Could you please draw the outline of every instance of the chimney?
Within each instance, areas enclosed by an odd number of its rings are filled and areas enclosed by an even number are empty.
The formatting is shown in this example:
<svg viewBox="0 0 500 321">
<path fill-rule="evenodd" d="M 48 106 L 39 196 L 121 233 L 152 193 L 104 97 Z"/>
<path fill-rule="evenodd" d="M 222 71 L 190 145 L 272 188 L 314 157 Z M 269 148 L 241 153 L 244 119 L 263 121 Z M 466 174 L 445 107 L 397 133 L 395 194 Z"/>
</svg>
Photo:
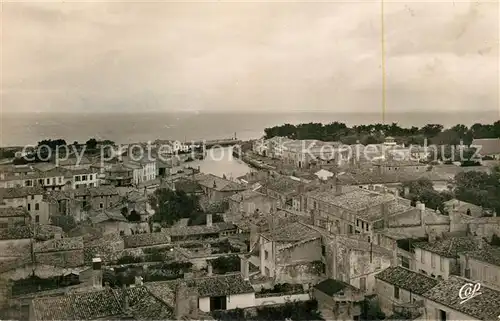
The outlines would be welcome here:
<svg viewBox="0 0 500 321">
<path fill-rule="evenodd" d="M 240 258 L 240 260 L 241 274 L 244 280 L 247 281 L 249 280 L 249 266 L 248 259 L 242 255 Z"/>
<path fill-rule="evenodd" d="M 123 294 L 123 298 L 122 307 L 123 311 L 127 312 L 129 309 L 129 297 L 127 289 L 125 284 L 123 284 L 122 287 Z"/>
<path fill-rule="evenodd" d="M 142 286 L 143 284 L 143 280 L 142 276 L 135 276 L 135 285 L 138 286 Z"/>
<path fill-rule="evenodd" d="M 420 217 L 421 227 L 425 227 L 425 204 L 418 202 L 417 202 L 416 206 L 420 213 Z"/>
<path fill-rule="evenodd" d="M 208 261 L 207 264 L 207 276 L 211 277 L 213 274 L 213 270 L 212 263 Z"/>
<path fill-rule="evenodd" d="M 404 186 L 403 196 L 404 198 L 408 198 L 410 193 L 410 190 L 408 186 L 406 186 L 405 188 Z"/>
<path fill-rule="evenodd" d="M 181 280 L 177 285 L 175 292 L 175 319 L 178 320 L 182 320 L 184 316 L 188 316 L 190 303 L 188 300 L 189 289 L 185 281 Z"/>
<path fill-rule="evenodd" d="M 208 213 L 207 215 L 206 213 L 206 225 L 207 227 L 211 227 L 212 225 L 212 214 Z"/>
<path fill-rule="evenodd" d="M 382 203 L 381 206 L 381 211 L 383 219 L 384 227 L 384 228 L 388 228 L 389 226 L 389 221 L 388 204 L 386 203 Z"/>
<path fill-rule="evenodd" d="M 100 258 L 93 258 L 92 261 L 92 275 L 93 287 L 98 289 L 102 288 L 103 273 L 102 272 L 102 262 Z"/>
<path fill-rule="evenodd" d="M 433 243 L 436 242 L 437 237 L 436 233 L 432 230 L 428 233 L 428 241 L 429 243 Z"/>
</svg>

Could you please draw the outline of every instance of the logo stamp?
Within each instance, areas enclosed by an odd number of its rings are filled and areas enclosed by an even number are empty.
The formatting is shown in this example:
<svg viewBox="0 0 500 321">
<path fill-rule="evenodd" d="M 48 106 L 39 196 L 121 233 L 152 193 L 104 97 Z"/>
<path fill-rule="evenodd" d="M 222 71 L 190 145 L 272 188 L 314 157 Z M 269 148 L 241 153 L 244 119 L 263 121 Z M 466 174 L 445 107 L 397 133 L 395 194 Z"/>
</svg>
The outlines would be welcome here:
<svg viewBox="0 0 500 321">
<path fill-rule="evenodd" d="M 480 289 L 482 284 L 478 283 L 467 283 L 460 288 L 459 293 L 459 297 L 462 301 L 461 300 L 460 304 L 463 304 L 469 300 L 481 294 Z"/>
</svg>

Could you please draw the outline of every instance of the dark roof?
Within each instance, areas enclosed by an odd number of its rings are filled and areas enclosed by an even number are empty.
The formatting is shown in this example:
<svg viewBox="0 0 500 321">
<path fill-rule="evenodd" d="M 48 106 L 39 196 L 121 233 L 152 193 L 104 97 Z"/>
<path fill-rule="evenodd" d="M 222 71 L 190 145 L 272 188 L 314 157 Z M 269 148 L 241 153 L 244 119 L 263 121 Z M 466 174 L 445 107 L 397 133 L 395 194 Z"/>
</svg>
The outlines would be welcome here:
<svg viewBox="0 0 500 321">
<path fill-rule="evenodd" d="M 96 187 L 92 187 L 77 189 L 75 189 L 75 196 L 91 196 L 93 197 L 98 196 L 102 196 L 119 195 L 118 189 L 114 186 L 110 185 L 103 185 Z"/>
<path fill-rule="evenodd" d="M 49 297 L 35 298 L 33 301 L 33 308 L 35 320 L 92 320 L 114 316 L 122 314 L 122 308 L 120 303 L 110 288 L 105 290 L 90 292 L 69 294 L 55 297 Z"/>
<path fill-rule="evenodd" d="M 9 199 L 18 198 L 22 198 L 33 195 L 42 195 L 44 194 L 44 190 L 40 187 L 14 187 L 12 188 L 0 188 L 0 198 Z"/>
<path fill-rule="evenodd" d="M 233 223 L 225 222 L 219 223 L 213 223 L 212 226 L 202 225 L 175 227 L 167 228 L 162 231 L 168 235 L 175 236 L 199 235 L 206 234 L 211 234 L 236 229 L 236 227 Z"/>
<path fill-rule="evenodd" d="M 354 290 L 358 290 L 356 288 L 351 285 L 341 281 L 330 279 L 328 279 L 321 282 L 314 286 L 314 288 L 329 296 L 332 296 L 338 293 L 347 288 Z"/>
<path fill-rule="evenodd" d="M 490 138 L 488 139 L 475 139 L 473 140 L 471 145 L 472 147 L 477 146 L 481 146 L 481 148 L 478 152 L 482 155 L 493 155 L 500 154 L 500 138 Z"/>
<path fill-rule="evenodd" d="M 166 233 L 162 232 L 158 232 L 156 233 L 152 233 L 136 234 L 123 236 L 124 244 L 125 242 L 125 247 L 129 248 L 136 247 L 149 246 L 162 244 L 166 244 L 170 243 L 170 235 Z"/>
<path fill-rule="evenodd" d="M 483 249 L 475 251 L 467 252 L 466 254 L 471 258 L 480 261 L 488 263 L 493 265 L 500 266 L 500 248 L 496 247 L 489 246 L 485 246 Z"/>
<path fill-rule="evenodd" d="M 25 208 L 23 207 L 2 207 L 4 208 L 0 208 L 0 217 L 24 217 L 29 216 L 29 214 Z"/>
<path fill-rule="evenodd" d="M 270 231 L 262 234 L 265 238 L 272 241 L 283 242 L 293 242 L 316 238 L 322 236 L 319 232 L 299 222 L 293 222 L 284 226 L 276 228 L 274 231 Z"/>
<path fill-rule="evenodd" d="M 129 307 L 136 320 L 172 320 L 174 317 L 174 310 L 172 306 L 166 304 L 166 303 L 152 295 L 144 285 L 139 287 L 129 288 L 125 290 L 129 300 Z M 119 302 L 123 302 L 124 298 L 124 291 L 120 289 L 115 291 L 115 294 Z"/>
<path fill-rule="evenodd" d="M 479 240 L 471 237 L 450 237 L 450 238 L 439 240 L 435 242 L 420 242 L 414 244 L 415 248 L 420 248 L 420 249 L 434 253 L 444 257 L 453 258 L 457 258 L 460 253 L 472 251 L 479 250 L 479 246 L 480 242 L 484 242 L 483 240 Z"/>
<path fill-rule="evenodd" d="M 376 275 L 375 277 L 378 279 L 397 287 L 411 292 L 420 295 L 432 288 L 438 284 L 437 280 L 422 274 L 406 269 L 402 267 L 389 267 Z"/>
<path fill-rule="evenodd" d="M 455 276 L 450 276 L 448 279 L 439 283 L 434 287 L 423 294 L 422 296 L 430 300 L 446 306 L 459 312 L 470 316 L 480 320 L 497 320 L 500 313 L 500 291 L 487 287 L 481 284 L 480 292 L 482 293 L 461 304 L 462 300 L 458 295 L 462 287 L 472 281 Z"/>
<path fill-rule="evenodd" d="M 25 239 L 27 239 L 32 237 L 32 232 L 29 226 L 12 226 L 12 227 L 0 229 L 0 240 Z"/>
<path fill-rule="evenodd" d="M 38 253 L 49 252 L 63 251 L 82 250 L 84 246 L 83 243 L 83 237 L 70 237 L 68 238 L 52 239 L 44 242 L 36 243 L 35 242 L 34 251 Z"/>
<path fill-rule="evenodd" d="M 199 173 L 194 175 L 194 180 L 198 182 L 201 186 L 218 191 L 241 191 L 246 189 L 245 187 L 239 184 L 212 174 L 207 174 Z"/>
<path fill-rule="evenodd" d="M 174 280 L 175 281 L 153 282 L 146 283 L 146 286 L 152 293 L 159 297 L 167 297 L 172 295 L 172 291 L 175 291 L 175 286 L 180 282 L 186 282 L 188 287 L 196 287 L 198 291 L 199 297 L 209 297 L 242 294 L 255 292 L 250 282 L 244 280 L 239 272 L 235 273 L 201 278 Z"/>
</svg>

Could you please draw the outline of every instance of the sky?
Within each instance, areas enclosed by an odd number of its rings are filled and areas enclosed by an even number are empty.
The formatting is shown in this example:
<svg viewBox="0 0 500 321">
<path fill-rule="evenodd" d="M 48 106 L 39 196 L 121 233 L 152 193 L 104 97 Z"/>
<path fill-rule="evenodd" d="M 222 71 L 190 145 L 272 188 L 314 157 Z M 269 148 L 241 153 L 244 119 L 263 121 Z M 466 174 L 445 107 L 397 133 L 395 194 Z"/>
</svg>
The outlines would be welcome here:
<svg viewBox="0 0 500 321">
<path fill-rule="evenodd" d="M 128 1 L 2 2 L 2 84 L 1 88 L 2 112 L 115 112 L 196 110 L 201 111 L 291 111 L 380 112 L 382 108 L 382 41 L 380 0 L 360 1 L 258 1 L 134 2 Z M 425 1 L 411 2 L 384 0 L 385 42 L 386 112 L 499 110 L 499 1 Z"/>
</svg>

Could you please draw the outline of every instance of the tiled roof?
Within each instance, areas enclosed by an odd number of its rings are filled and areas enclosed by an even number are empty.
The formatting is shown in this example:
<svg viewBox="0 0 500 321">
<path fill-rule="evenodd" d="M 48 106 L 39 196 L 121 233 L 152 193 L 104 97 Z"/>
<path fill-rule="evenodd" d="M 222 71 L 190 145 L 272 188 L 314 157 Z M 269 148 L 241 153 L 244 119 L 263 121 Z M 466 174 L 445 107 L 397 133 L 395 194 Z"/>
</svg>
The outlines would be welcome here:
<svg viewBox="0 0 500 321">
<path fill-rule="evenodd" d="M 58 165 L 61 166 L 70 166 L 77 165 L 77 162 L 78 164 L 79 165 L 87 165 L 91 164 L 91 161 L 86 157 L 81 157 L 80 162 L 78 163 L 78 159 L 75 157 L 70 157 L 72 158 L 64 159 L 59 159 L 58 161 Z"/>
<path fill-rule="evenodd" d="M 482 155 L 495 155 L 500 154 L 500 138 L 491 138 L 489 139 L 475 139 L 473 140 L 471 145 L 474 146 L 481 146 L 481 150 L 478 152 Z"/>
<path fill-rule="evenodd" d="M 172 320 L 174 316 L 174 308 L 156 297 L 148 290 L 146 286 L 138 286 L 140 287 L 127 288 L 126 290 L 118 289 L 114 290 L 114 293 L 119 303 L 124 301 L 124 292 L 128 295 L 130 313 L 134 316 L 136 320 Z"/>
<path fill-rule="evenodd" d="M 85 188 L 75 189 L 75 196 L 79 197 L 84 196 L 91 196 L 93 197 L 98 196 L 102 196 L 119 195 L 118 189 L 114 186 L 110 185 L 100 185 L 102 186 L 94 187 L 89 187 Z"/>
<path fill-rule="evenodd" d="M 68 238 L 54 239 L 39 243 L 35 243 L 35 252 L 40 253 L 51 252 L 62 251 L 83 250 L 83 237 L 74 237 L 72 238 Z"/>
<path fill-rule="evenodd" d="M 195 181 L 183 178 L 178 179 L 180 180 L 175 181 L 175 189 L 181 191 L 183 191 L 187 193 L 202 193 L 203 191 L 199 183 Z"/>
<path fill-rule="evenodd" d="M 2 207 L 4 208 L 0 208 L 0 217 L 24 217 L 29 216 L 29 214 L 27 210 L 23 207 Z"/>
<path fill-rule="evenodd" d="M 42 195 L 44 194 L 44 190 L 40 187 L 14 187 L 12 188 L 0 188 L 0 198 L 8 199 L 21 198 L 22 198 L 33 195 Z"/>
<path fill-rule="evenodd" d="M 162 232 L 156 233 L 150 233 L 138 234 L 123 236 L 125 247 L 129 248 L 146 246 L 150 246 L 162 244 L 166 244 L 170 243 L 170 235 L 166 233 Z"/>
<path fill-rule="evenodd" d="M 485 262 L 490 264 L 495 265 L 500 267 L 500 248 L 491 246 L 485 246 L 483 249 L 466 253 L 469 257 L 479 261 Z"/>
<path fill-rule="evenodd" d="M 316 238 L 321 236 L 321 234 L 315 230 L 299 222 L 294 222 L 281 227 L 276 227 L 274 231 L 266 232 L 262 234 L 265 238 L 272 241 L 283 242 L 295 242 L 310 239 Z"/>
<path fill-rule="evenodd" d="M 251 293 L 255 292 L 250 282 L 244 280 L 239 272 L 235 273 L 202 278 L 184 279 L 171 281 L 157 282 L 150 282 L 145 285 L 150 291 L 151 293 L 165 301 L 167 300 L 171 301 L 177 284 L 179 282 L 186 282 L 188 287 L 196 287 L 198 291 L 199 297 L 210 297 Z"/>
<path fill-rule="evenodd" d="M 218 191 L 238 191 L 245 190 L 245 187 L 239 184 L 212 174 L 206 174 L 200 173 L 195 175 L 194 176 L 194 180 L 198 182 L 201 185 L 205 187 L 210 189 L 214 189 Z"/>
<path fill-rule="evenodd" d="M 107 221 L 115 221 L 128 222 L 128 220 L 119 212 L 121 211 L 111 210 L 101 210 L 100 212 L 94 213 L 91 214 L 90 219 L 92 223 L 97 224 Z"/>
<path fill-rule="evenodd" d="M 439 303 L 461 313 L 468 315 L 479 320 L 497 320 L 500 313 L 500 291 L 487 287 L 482 284 L 481 283 L 480 294 L 462 304 L 461 305 L 462 300 L 459 296 L 460 289 L 465 285 L 472 281 L 455 276 L 450 276 L 449 279 L 440 282 L 434 287 L 423 294 L 422 296 L 429 300 Z"/>
<path fill-rule="evenodd" d="M 12 226 L 12 227 L 0 229 L 0 240 L 6 240 L 23 239 L 27 239 L 32 237 L 32 232 L 29 226 Z"/>
<path fill-rule="evenodd" d="M 35 320 L 92 320 L 115 316 L 122 314 L 122 306 L 111 289 L 107 289 L 99 291 L 80 293 L 50 297 L 35 298 L 33 301 L 33 308 Z"/>
<path fill-rule="evenodd" d="M 375 277 L 378 279 L 402 289 L 409 291 L 416 294 L 420 295 L 437 285 L 438 281 L 435 279 L 419 273 L 397 266 L 399 267 L 390 267 L 377 274 Z"/>
<path fill-rule="evenodd" d="M 267 197 L 263 194 L 252 190 L 246 190 L 232 195 L 229 199 L 233 201 L 238 202 L 245 200 L 248 200 L 259 197 Z"/>
<path fill-rule="evenodd" d="M 79 225 L 71 230 L 67 233 L 69 237 L 79 237 L 79 236 L 83 237 L 84 242 L 89 242 L 93 240 L 101 238 L 103 236 L 103 232 L 100 228 L 94 227 L 87 225 Z"/>
<path fill-rule="evenodd" d="M 236 226 L 234 224 L 226 222 L 222 222 L 220 223 L 213 223 L 212 226 L 203 225 L 199 225 L 180 227 L 173 227 L 162 230 L 165 233 L 172 236 L 183 236 L 194 235 L 211 234 L 236 229 Z"/>
<path fill-rule="evenodd" d="M 415 248 L 419 248 L 423 250 L 431 252 L 447 258 L 457 258 L 460 253 L 472 251 L 479 250 L 479 245 L 485 241 L 470 237 L 449 237 L 451 238 L 442 239 L 435 242 L 420 242 L 414 244 Z"/>
<path fill-rule="evenodd" d="M 295 180 L 294 180 L 289 177 L 283 176 L 275 178 L 272 178 L 266 181 L 263 185 L 265 188 L 274 191 L 278 193 L 287 194 L 296 193 L 299 186 L 299 185 L 303 184 L 302 182 Z"/>
<path fill-rule="evenodd" d="M 330 279 L 328 279 L 321 282 L 314 286 L 314 288 L 330 296 L 332 296 L 347 288 L 354 291 L 359 291 L 359 290 L 347 283 L 341 281 Z"/>
</svg>

